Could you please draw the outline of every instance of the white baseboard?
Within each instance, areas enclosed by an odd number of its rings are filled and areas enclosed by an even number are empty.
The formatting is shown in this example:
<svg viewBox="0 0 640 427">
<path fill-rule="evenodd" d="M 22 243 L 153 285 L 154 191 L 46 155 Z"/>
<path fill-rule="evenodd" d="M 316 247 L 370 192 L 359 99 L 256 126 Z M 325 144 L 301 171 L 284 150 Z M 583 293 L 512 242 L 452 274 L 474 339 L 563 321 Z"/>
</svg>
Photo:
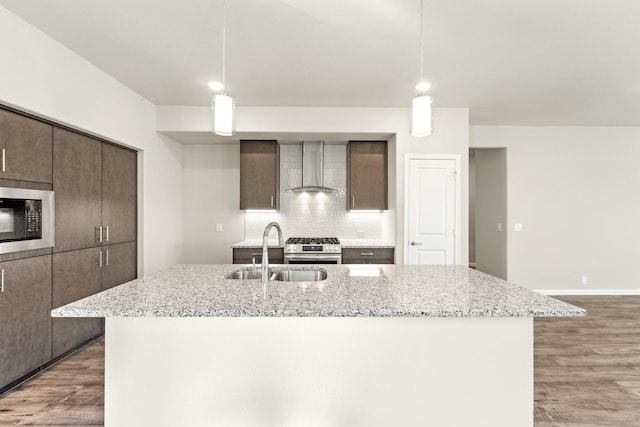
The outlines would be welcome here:
<svg viewBox="0 0 640 427">
<path fill-rule="evenodd" d="M 570 295 L 595 295 L 593 296 L 602 295 L 618 295 L 622 296 L 635 295 L 640 295 L 640 289 L 535 289 L 534 291 L 547 295 L 551 296 Z"/>
</svg>

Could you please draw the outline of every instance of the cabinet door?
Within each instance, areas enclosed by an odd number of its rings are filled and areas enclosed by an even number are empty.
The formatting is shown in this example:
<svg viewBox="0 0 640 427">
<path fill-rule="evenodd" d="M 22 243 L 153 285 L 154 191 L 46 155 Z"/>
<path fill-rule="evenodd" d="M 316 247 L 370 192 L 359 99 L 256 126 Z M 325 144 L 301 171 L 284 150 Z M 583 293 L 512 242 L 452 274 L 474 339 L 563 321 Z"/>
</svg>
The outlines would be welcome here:
<svg viewBox="0 0 640 427">
<path fill-rule="evenodd" d="M 58 128 L 54 128 L 53 169 L 53 188 L 55 192 L 55 243 L 54 252 L 59 252 L 93 247 L 101 245 L 96 230 L 101 224 L 101 142 L 91 138 Z"/>
<path fill-rule="evenodd" d="M 254 257 L 256 264 L 260 264 L 262 261 L 262 248 L 233 248 L 233 264 L 252 264 Z M 269 248 L 268 250 L 269 264 L 284 264 L 284 252 L 283 248 Z"/>
<path fill-rule="evenodd" d="M 394 264 L 394 248 L 342 248 L 342 264 Z"/>
<path fill-rule="evenodd" d="M 0 109 L 0 146 L 2 150 L 0 161 L 0 178 L 26 181 L 52 183 L 52 126 L 24 116 L 6 111 Z"/>
<path fill-rule="evenodd" d="M 350 141 L 347 148 L 347 210 L 388 210 L 388 168 L 387 141 Z"/>
<path fill-rule="evenodd" d="M 279 145 L 277 141 L 260 141 L 240 140 L 240 209 L 279 209 L 279 192 L 280 188 L 279 177 Z"/>
<path fill-rule="evenodd" d="M 135 241 L 126 243 L 111 245 L 103 247 L 103 260 L 104 262 L 102 270 L 102 290 L 106 290 L 137 278 L 137 265 L 136 261 L 137 257 Z"/>
<path fill-rule="evenodd" d="M 91 295 L 101 291 L 101 269 L 99 265 L 101 248 L 91 248 L 87 249 L 53 254 L 53 289 L 52 306 L 56 308 Z M 101 318 L 52 318 L 52 325 L 53 357 L 56 357 L 75 347 L 85 341 L 101 333 Z"/>
<path fill-rule="evenodd" d="M 51 255 L 43 256 L 0 263 L 4 280 L 0 295 L 0 388 L 19 378 L 49 361 L 51 357 Z"/>
<path fill-rule="evenodd" d="M 119 243 L 132 241 L 136 239 L 137 207 L 137 152 L 103 142 L 102 147 L 102 224 L 105 228 L 104 240 L 103 244 Z"/>
</svg>

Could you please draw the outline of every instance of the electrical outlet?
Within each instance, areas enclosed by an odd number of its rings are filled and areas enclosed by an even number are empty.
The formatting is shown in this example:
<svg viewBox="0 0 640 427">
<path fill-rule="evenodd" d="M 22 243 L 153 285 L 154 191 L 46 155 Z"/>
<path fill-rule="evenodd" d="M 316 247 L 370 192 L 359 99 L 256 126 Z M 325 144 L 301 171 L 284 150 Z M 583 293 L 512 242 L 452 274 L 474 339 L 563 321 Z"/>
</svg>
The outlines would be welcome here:
<svg viewBox="0 0 640 427">
<path fill-rule="evenodd" d="M 498 232 L 502 232 L 503 230 L 503 225 L 502 223 L 498 223 L 497 226 L 497 230 Z"/>
<path fill-rule="evenodd" d="M 216 224 L 216 232 L 222 232 L 223 228 L 222 224 Z"/>
<path fill-rule="evenodd" d="M 583 285 L 587 285 L 588 281 L 587 280 L 587 276 L 581 276 L 581 284 Z"/>
<path fill-rule="evenodd" d="M 514 224 L 514 231 L 517 232 L 522 232 L 523 230 L 523 224 Z"/>
</svg>

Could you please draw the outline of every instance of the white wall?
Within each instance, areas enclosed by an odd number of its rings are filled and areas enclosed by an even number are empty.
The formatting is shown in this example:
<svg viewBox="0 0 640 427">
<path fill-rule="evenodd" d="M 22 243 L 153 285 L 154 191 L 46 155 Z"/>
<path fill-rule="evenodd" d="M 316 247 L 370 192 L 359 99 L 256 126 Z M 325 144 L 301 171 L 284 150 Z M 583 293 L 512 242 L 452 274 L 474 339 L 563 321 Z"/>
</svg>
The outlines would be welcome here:
<svg viewBox="0 0 640 427">
<path fill-rule="evenodd" d="M 507 234 L 506 230 L 507 216 L 507 176 L 506 149 L 481 149 L 473 150 L 475 154 L 475 253 L 476 269 L 506 280 L 507 276 Z M 498 224 L 502 224 L 502 230 L 498 230 Z"/>
<path fill-rule="evenodd" d="M 175 201 L 182 198 L 182 145 L 155 132 L 155 106 L 96 67 L 7 10 L 0 6 L 0 39 L 5 40 L 0 46 L 0 102 L 34 114 L 142 151 L 139 161 L 139 211 L 140 273 L 148 273 L 171 266 L 182 260 L 182 206 Z"/>
<path fill-rule="evenodd" d="M 475 213 L 476 183 L 475 150 L 471 149 L 469 153 L 469 265 L 475 265 L 475 250 L 476 238 L 475 221 L 476 223 Z"/>
<path fill-rule="evenodd" d="M 244 216 L 239 209 L 240 150 L 237 144 L 210 144 L 208 145 L 188 145 L 184 147 L 184 176 L 183 203 L 185 208 L 183 225 L 184 233 L 184 261 L 188 263 L 232 263 L 231 245 L 244 239 Z M 216 232 L 216 224 L 222 224 L 223 228 L 221 232 Z"/>
<path fill-rule="evenodd" d="M 389 171 L 389 218 L 395 218 L 396 260 L 402 262 L 404 250 L 404 163 L 406 154 L 456 154 L 461 156 L 461 201 L 461 264 L 466 265 L 468 261 L 468 159 L 469 142 L 468 110 L 464 108 L 434 109 L 435 132 L 427 138 L 414 138 L 409 135 L 410 112 L 408 108 L 305 108 L 283 107 L 237 107 L 236 130 L 240 133 L 268 133 L 380 133 L 396 135 L 390 140 L 391 157 L 394 162 Z M 210 113 L 208 107 L 159 106 L 157 110 L 157 130 L 164 132 L 204 132 L 210 129 Z M 391 227 L 388 223 L 384 227 Z"/>
<path fill-rule="evenodd" d="M 510 281 L 537 289 L 640 289 L 640 271 L 637 267 L 640 236 L 640 169 L 637 164 L 640 157 L 640 128 L 568 127 L 470 127 L 471 147 L 507 147 L 508 180 L 508 268 Z M 513 231 L 513 223 L 522 223 L 525 231 L 517 233 Z M 581 276 L 587 276 L 587 285 L 581 284 Z"/>
</svg>

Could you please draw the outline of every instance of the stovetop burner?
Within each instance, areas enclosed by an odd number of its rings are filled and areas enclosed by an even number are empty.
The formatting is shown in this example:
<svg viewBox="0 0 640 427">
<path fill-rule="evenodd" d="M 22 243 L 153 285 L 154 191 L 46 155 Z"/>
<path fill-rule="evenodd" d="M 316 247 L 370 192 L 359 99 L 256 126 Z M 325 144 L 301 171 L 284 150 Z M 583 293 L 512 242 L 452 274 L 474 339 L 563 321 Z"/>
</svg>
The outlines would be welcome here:
<svg viewBox="0 0 640 427">
<path fill-rule="evenodd" d="M 314 244 L 318 245 L 325 244 L 339 245 L 340 243 L 339 239 L 334 237 L 328 237 L 330 238 L 322 237 L 291 237 L 286 240 L 286 244 Z"/>
</svg>

